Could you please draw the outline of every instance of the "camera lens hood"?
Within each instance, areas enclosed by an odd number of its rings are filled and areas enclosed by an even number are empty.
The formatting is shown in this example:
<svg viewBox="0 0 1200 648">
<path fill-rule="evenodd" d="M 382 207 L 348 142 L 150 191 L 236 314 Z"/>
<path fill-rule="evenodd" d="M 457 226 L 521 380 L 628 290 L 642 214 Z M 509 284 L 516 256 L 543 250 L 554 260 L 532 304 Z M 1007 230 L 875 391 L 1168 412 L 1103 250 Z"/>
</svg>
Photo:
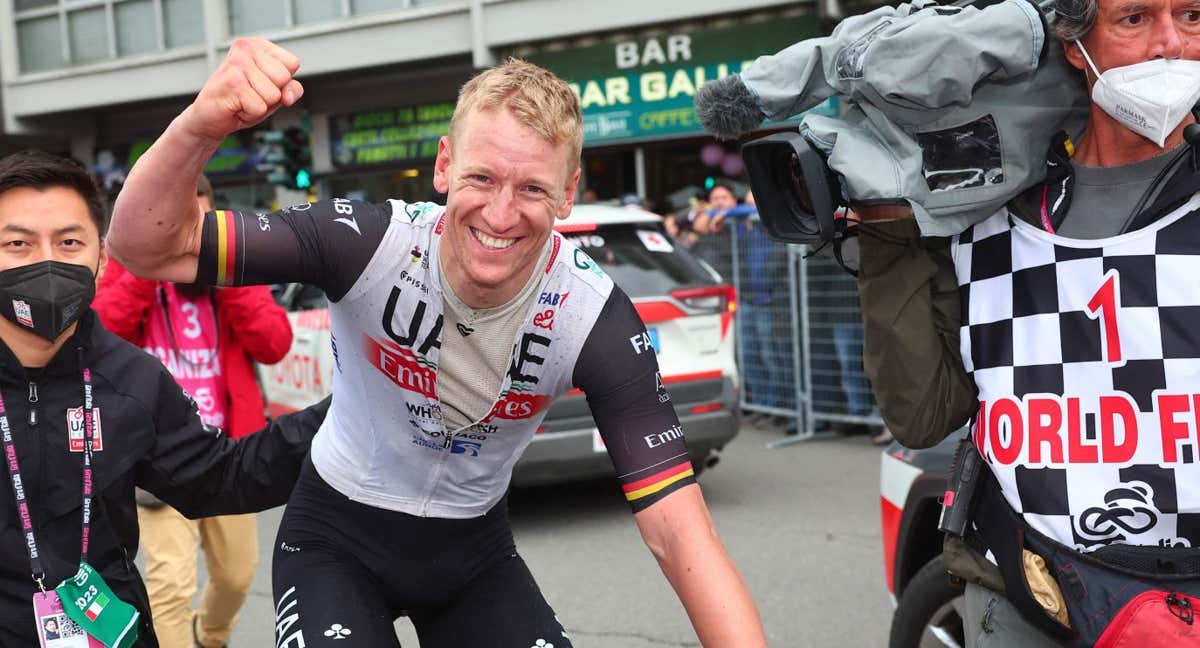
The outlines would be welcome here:
<svg viewBox="0 0 1200 648">
<path fill-rule="evenodd" d="M 817 244 L 832 241 L 836 233 L 834 217 L 836 209 L 840 206 L 840 195 L 835 177 L 828 166 L 825 157 L 797 132 L 786 132 L 771 135 L 748 142 L 742 147 L 742 154 L 750 179 L 761 221 L 771 237 L 782 242 L 800 244 Z"/>
</svg>

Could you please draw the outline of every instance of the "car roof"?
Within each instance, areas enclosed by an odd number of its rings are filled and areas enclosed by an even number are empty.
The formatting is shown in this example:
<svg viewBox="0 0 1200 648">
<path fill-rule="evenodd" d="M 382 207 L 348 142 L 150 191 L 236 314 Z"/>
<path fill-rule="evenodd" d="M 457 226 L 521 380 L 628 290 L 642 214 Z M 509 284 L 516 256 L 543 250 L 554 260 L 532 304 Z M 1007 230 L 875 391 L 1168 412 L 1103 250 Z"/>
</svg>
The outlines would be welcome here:
<svg viewBox="0 0 1200 648">
<path fill-rule="evenodd" d="M 661 223 L 662 219 L 657 215 L 638 208 L 595 204 L 587 204 L 585 205 L 575 205 L 567 219 L 556 224 L 569 227 L 573 226 L 594 224 L 599 226 L 603 225 L 649 223 Z"/>
</svg>

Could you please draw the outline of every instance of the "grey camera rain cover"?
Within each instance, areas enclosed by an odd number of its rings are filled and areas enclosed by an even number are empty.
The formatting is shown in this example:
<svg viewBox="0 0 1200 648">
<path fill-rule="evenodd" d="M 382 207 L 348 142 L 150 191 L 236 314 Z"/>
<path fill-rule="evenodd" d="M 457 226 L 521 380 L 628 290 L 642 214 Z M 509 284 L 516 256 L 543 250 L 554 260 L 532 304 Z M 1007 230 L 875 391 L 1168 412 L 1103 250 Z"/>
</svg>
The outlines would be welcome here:
<svg viewBox="0 0 1200 648">
<path fill-rule="evenodd" d="M 1046 154 L 1052 135 L 1061 129 L 1076 137 L 1084 127 L 1089 103 L 1081 74 L 1067 63 L 1057 40 L 1047 36 L 1039 10 L 1025 0 L 1008 0 L 982 8 L 945 6 L 921 0 L 844 19 L 829 36 L 801 41 L 773 55 L 760 57 L 739 76 L 770 120 L 787 119 L 837 94 L 848 106 L 842 117 L 806 116 L 799 129 L 808 140 L 828 154 L 830 167 L 842 176 L 845 198 L 860 203 L 909 201 L 924 236 L 953 235 L 982 220 L 1044 176 Z"/>
</svg>

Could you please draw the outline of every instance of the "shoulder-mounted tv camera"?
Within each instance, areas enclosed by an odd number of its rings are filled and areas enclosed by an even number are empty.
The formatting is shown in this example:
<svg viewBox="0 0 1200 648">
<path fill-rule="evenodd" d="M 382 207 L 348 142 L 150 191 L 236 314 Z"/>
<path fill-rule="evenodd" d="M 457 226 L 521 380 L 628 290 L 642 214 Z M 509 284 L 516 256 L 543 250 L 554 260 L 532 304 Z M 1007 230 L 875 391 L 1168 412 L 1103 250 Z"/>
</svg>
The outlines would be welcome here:
<svg viewBox="0 0 1200 648">
<path fill-rule="evenodd" d="M 784 132 L 753 140 L 742 146 L 742 154 L 763 225 L 771 237 L 786 243 L 817 244 L 832 242 L 839 235 L 839 227 L 835 221 L 835 211 L 844 206 L 837 175 L 829 166 L 825 156 L 815 148 L 798 132 Z"/>
<path fill-rule="evenodd" d="M 916 1 L 843 19 L 828 36 L 800 41 L 777 53 L 761 57 L 739 73 L 706 83 L 695 97 L 697 115 L 707 131 L 723 139 L 737 139 L 771 121 L 781 122 L 804 114 L 799 128 L 746 142 L 741 151 L 764 228 L 773 238 L 789 243 L 816 245 L 835 243 L 853 234 L 852 218 L 840 218 L 842 207 L 894 204 L 910 206 L 923 236 L 951 236 L 982 220 L 1045 177 L 1046 151 L 1059 130 L 1076 137 L 1086 122 L 1089 103 L 1081 73 L 1067 63 L 1058 40 L 1046 28 L 1054 4 L 1049 0 L 1038 6 L 1028 0 L 967 0 L 945 6 L 929 0 Z M 835 95 L 843 106 L 839 117 L 804 113 Z"/>
</svg>

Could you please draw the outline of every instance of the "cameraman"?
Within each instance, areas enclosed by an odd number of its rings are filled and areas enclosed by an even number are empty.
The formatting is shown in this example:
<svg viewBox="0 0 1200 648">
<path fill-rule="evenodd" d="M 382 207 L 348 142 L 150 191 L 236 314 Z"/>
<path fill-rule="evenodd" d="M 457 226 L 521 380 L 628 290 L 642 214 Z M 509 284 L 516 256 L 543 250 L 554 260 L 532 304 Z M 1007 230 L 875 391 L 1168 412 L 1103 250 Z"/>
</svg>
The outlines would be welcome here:
<svg viewBox="0 0 1200 648">
<path fill-rule="evenodd" d="M 1184 128 L 1195 121 L 1189 111 L 1200 92 L 1200 9 L 1185 0 L 1058 0 L 1053 31 L 1092 93 L 1088 124 L 1078 143 L 1061 136 L 1049 144 L 1047 179 L 953 240 L 922 239 L 907 206 L 858 207 L 862 222 L 859 288 L 865 321 L 865 366 L 886 421 L 898 441 L 910 447 L 930 447 L 973 418 L 973 441 L 986 466 L 965 540 L 948 536 L 945 558 L 949 571 L 967 581 L 965 627 L 968 645 L 1056 646 L 1071 637 L 1092 644 L 1131 595 L 1171 580 L 1165 610 L 1192 609 L 1199 579 L 1182 565 L 1200 543 L 1200 473 L 1195 470 L 1197 442 L 1175 395 L 1200 393 L 1200 335 L 1193 333 L 1200 286 L 1193 278 L 1200 265 L 1200 157 L 1184 140 Z M 1116 116 L 1138 104 L 1164 108 L 1130 128 Z M 1176 628 L 1191 638 L 1190 611 Z M 1063 559 L 1084 556 L 1073 573 Z M 1153 634 L 1132 624 L 1135 639 Z"/>
</svg>

